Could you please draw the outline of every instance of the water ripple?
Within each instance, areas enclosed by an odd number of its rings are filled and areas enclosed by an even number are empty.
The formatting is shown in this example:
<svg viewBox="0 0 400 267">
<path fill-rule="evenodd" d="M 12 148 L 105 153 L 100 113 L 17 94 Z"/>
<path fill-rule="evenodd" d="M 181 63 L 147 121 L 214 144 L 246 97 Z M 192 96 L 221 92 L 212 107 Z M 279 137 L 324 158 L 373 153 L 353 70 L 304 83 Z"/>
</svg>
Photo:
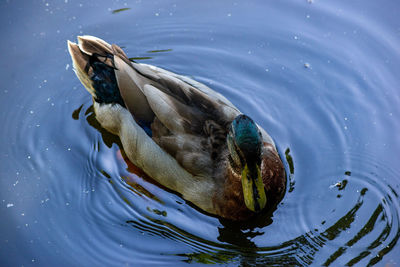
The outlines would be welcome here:
<svg viewBox="0 0 400 267">
<path fill-rule="evenodd" d="M 63 25 L 71 25 L 71 29 L 36 29 L 23 35 L 33 51 L 11 76 L 16 79 L 3 78 L 6 98 L 0 98 L 4 110 L 1 114 L 3 159 L 2 199 L 8 212 L 6 229 L 17 230 L 18 245 L 28 262 L 16 260 L 11 265 L 25 265 L 44 254 L 39 263 L 63 262 L 70 265 L 147 265 L 187 263 L 258 266 L 263 265 L 322 265 L 326 266 L 386 264 L 396 260 L 400 233 L 399 170 L 396 157 L 400 146 L 398 117 L 400 113 L 397 70 L 400 60 L 398 51 L 399 37 L 386 24 L 371 13 L 371 3 L 362 3 L 363 12 L 337 3 L 316 1 L 278 2 L 273 4 L 255 3 L 209 2 L 207 6 L 166 1 L 155 6 L 151 1 L 139 1 L 126 7 L 118 3 L 87 3 L 94 13 L 65 3 L 65 10 L 74 9 Z M 176 194 L 156 183 L 124 159 L 124 152 L 119 139 L 101 128 L 94 115 L 90 97 L 73 75 L 64 41 L 81 34 L 92 34 L 123 46 L 128 55 L 140 62 L 153 64 L 193 78 L 208 85 L 225 96 L 268 131 L 275 140 L 290 179 L 285 197 L 276 209 L 250 222 L 234 223 L 205 214 Z M 8 46 L 9 53 L 24 52 L 26 47 L 18 47 L 19 41 Z M 7 238 L 1 249 L 11 250 Z M 40 52 L 43 47 L 52 47 L 46 53 Z M 41 62 L 40 68 L 31 68 L 36 62 Z M 11 64 L 19 59 L 12 53 Z"/>
</svg>

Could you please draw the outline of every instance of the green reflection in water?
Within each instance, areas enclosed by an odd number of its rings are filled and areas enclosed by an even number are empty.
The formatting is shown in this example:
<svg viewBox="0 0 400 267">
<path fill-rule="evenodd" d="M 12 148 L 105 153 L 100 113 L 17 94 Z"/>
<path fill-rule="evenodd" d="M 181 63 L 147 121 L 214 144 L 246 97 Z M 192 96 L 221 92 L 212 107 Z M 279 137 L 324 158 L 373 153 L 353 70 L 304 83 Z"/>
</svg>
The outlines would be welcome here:
<svg viewBox="0 0 400 267">
<path fill-rule="evenodd" d="M 133 57 L 129 58 L 129 60 L 134 62 L 135 61 L 140 60 L 138 61 L 142 60 L 146 60 L 151 59 L 154 57 L 152 56 L 143 56 L 141 57 Z M 161 53 L 173 51 L 173 49 L 160 49 L 156 50 L 152 50 L 146 52 L 148 53 L 152 53 L 151 54 L 157 53 Z"/>
<path fill-rule="evenodd" d="M 132 8 L 119 8 L 121 9 L 116 9 L 112 11 L 112 14 L 116 14 L 124 11 L 130 10 Z"/>
<path fill-rule="evenodd" d="M 290 154 L 290 148 L 287 148 L 285 152 L 286 159 L 289 165 L 290 174 L 294 174 L 294 165 L 292 156 Z"/>
<path fill-rule="evenodd" d="M 144 188 L 144 187 L 139 184 L 134 182 L 132 178 L 126 177 L 121 177 L 122 180 L 128 185 L 129 185 L 129 189 L 137 195 L 140 196 L 145 196 L 161 204 L 164 204 L 164 202 Z M 116 188 L 117 192 L 119 193 L 121 197 L 124 197 L 122 192 L 118 191 L 118 188 Z M 133 205 L 128 201 L 127 203 L 131 206 Z"/>
<path fill-rule="evenodd" d="M 145 208 L 150 212 L 152 212 L 157 215 L 165 217 L 167 217 L 167 212 L 165 211 L 161 211 L 157 209 L 152 209 L 149 207 Z"/>
<path fill-rule="evenodd" d="M 341 247 L 330 256 L 323 265 L 326 266 L 330 265 L 333 262 L 344 253 L 347 249 L 355 244 L 363 237 L 369 233 L 374 229 L 374 227 L 379 215 L 383 212 L 383 208 L 381 204 L 380 203 L 368 221 L 360 231 L 350 240 L 343 246 Z M 354 264 L 360 260 L 362 259 L 360 258 L 357 260 L 352 259 L 351 264 L 349 262 L 345 265 L 353 265 Z"/>
<path fill-rule="evenodd" d="M 173 51 L 173 49 L 161 49 L 157 50 L 152 50 L 146 52 L 148 53 L 153 53 L 168 52 Z"/>
<path fill-rule="evenodd" d="M 292 192 L 294 189 L 295 184 L 294 175 L 294 164 L 293 159 L 290 153 L 290 148 L 287 148 L 285 152 L 285 154 L 286 160 L 289 166 L 289 172 L 290 170 L 289 177 L 289 188 L 288 192 Z"/>
<path fill-rule="evenodd" d="M 216 252 L 217 253 L 208 253 L 201 252 L 197 253 L 177 254 L 176 255 L 184 258 L 183 262 L 191 263 L 195 262 L 196 263 L 207 264 L 228 263 L 233 262 L 233 257 L 234 259 L 235 255 L 224 254 Z"/>
</svg>

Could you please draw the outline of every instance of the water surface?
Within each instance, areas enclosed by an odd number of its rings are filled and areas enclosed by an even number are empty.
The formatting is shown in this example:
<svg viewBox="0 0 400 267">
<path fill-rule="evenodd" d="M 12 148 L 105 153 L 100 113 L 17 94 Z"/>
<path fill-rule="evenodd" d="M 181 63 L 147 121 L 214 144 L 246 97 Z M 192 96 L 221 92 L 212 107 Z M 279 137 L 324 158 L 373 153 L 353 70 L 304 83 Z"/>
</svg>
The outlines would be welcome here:
<svg viewBox="0 0 400 267">
<path fill-rule="evenodd" d="M 400 37 L 399 4 L 393 1 L 201 1 L 31 1 L 23 4 L 6 0 L 0 4 L 2 41 L 0 104 L 0 209 L 2 217 L 0 224 L 0 261 L 2 266 L 51 265 L 80 266 L 121 266 L 209 264 L 238 266 L 243 265 L 372 265 L 399 264 L 400 209 L 399 196 L 400 108 L 399 102 Z M 268 131 L 275 140 L 289 177 L 287 192 L 281 204 L 268 215 L 246 223 L 233 223 L 205 214 L 173 192 L 159 186 L 124 161 L 119 139 L 101 128 L 95 118 L 90 97 L 73 73 L 65 42 L 83 34 L 94 35 L 121 46 L 132 59 L 157 66 L 194 78 L 221 93 Z"/>
</svg>

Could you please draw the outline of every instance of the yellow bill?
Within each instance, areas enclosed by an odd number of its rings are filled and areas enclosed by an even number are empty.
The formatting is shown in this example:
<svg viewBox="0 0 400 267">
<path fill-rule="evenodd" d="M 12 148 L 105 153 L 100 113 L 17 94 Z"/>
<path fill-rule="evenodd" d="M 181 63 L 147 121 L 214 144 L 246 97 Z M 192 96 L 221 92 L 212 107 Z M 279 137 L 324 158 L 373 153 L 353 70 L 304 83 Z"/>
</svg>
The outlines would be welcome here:
<svg viewBox="0 0 400 267">
<path fill-rule="evenodd" d="M 263 182 L 261 175 L 260 167 L 256 164 L 249 169 L 247 163 L 242 170 L 242 185 L 245 203 L 248 208 L 254 212 L 258 212 L 262 210 L 266 205 L 267 201 Z"/>
</svg>

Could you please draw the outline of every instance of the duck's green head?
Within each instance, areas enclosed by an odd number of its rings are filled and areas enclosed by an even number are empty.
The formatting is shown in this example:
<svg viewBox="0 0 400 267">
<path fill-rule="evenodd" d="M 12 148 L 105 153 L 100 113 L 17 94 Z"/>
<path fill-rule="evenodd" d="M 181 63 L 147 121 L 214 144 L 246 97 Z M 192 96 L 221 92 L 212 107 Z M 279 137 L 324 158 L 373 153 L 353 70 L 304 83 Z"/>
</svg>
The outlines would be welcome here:
<svg viewBox="0 0 400 267">
<path fill-rule="evenodd" d="M 261 174 L 261 157 L 262 139 L 261 134 L 257 126 L 251 118 L 245 115 L 241 114 L 234 119 L 229 130 L 227 138 L 227 142 L 230 154 L 232 160 L 231 164 L 233 164 L 240 168 L 243 193 L 246 206 L 251 210 L 255 212 L 261 211 L 266 205 L 267 200 L 266 197 L 263 180 Z"/>
</svg>

